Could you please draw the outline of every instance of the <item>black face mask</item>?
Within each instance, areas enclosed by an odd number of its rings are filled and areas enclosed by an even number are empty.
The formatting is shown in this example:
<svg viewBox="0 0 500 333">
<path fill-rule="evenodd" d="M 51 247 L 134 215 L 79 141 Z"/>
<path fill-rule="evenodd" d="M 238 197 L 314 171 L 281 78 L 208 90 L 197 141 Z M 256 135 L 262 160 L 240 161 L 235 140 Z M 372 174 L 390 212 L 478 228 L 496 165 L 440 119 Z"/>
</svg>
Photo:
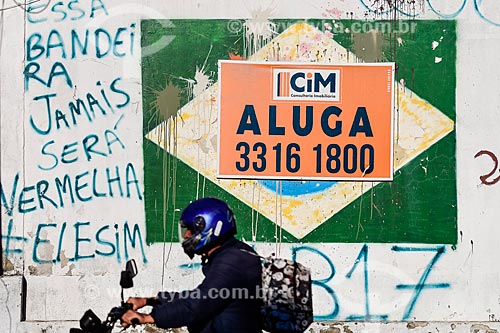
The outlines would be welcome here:
<svg viewBox="0 0 500 333">
<path fill-rule="evenodd" d="M 180 240 L 188 229 L 192 235 L 190 238 L 186 239 L 181 243 L 185 253 L 189 256 L 190 259 L 193 259 L 196 252 L 196 246 L 199 242 L 201 238 L 200 232 L 204 230 L 206 223 L 202 216 L 197 216 L 194 220 L 193 227 L 189 228 L 183 221 L 180 221 L 179 232 L 179 238 Z"/>
<path fill-rule="evenodd" d="M 193 259 L 196 253 L 195 247 L 199 242 L 200 236 L 199 234 L 197 235 L 193 235 L 193 236 L 189 238 L 184 240 L 181 244 L 186 255 L 191 259 Z"/>
</svg>

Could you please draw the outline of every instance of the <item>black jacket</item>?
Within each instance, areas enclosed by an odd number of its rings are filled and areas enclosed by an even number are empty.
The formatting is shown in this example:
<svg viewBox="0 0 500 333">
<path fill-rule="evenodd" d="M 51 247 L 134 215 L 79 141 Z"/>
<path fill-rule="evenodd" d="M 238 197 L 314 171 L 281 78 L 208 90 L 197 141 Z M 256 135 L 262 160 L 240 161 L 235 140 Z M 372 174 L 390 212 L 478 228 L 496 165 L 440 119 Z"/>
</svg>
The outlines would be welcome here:
<svg viewBox="0 0 500 333">
<path fill-rule="evenodd" d="M 205 278 L 199 286 L 193 290 L 176 293 L 162 292 L 158 294 L 159 303 L 153 307 L 151 314 L 157 326 L 163 328 L 173 328 L 187 326 L 190 333 L 252 333 L 261 332 L 260 325 L 260 303 L 258 299 L 258 289 L 261 284 L 261 265 L 260 258 L 245 251 L 255 252 L 250 246 L 231 237 L 219 248 L 214 250 L 203 265 L 202 270 Z"/>
</svg>

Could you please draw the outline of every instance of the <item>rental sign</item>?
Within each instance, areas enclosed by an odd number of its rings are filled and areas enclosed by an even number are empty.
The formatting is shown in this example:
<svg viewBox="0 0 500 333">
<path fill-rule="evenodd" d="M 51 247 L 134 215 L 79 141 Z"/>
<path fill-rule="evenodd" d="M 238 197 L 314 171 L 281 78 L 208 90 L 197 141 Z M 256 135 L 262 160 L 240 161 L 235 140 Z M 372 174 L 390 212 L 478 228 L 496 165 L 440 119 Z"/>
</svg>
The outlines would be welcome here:
<svg viewBox="0 0 500 333">
<path fill-rule="evenodd" d="M 219 61 L 219 123 L 217 177 L 223 178 L 272 179 L 298 179 L 378 181 L 393 180 L 394 63 L 352 64 L 339 65 L 308 63 Z"/>
</svg>

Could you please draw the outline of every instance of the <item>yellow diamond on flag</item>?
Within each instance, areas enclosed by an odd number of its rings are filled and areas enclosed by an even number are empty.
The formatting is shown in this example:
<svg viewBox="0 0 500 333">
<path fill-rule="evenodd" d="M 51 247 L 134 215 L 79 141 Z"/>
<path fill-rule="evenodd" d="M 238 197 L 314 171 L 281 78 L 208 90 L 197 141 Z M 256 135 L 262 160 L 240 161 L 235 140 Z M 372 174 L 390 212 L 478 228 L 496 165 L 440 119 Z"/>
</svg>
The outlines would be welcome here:
<svg viewBox="0 0 500 333">
<path fill-rule="evenodd" d="M 178 158 L 201 174 L 281 227 L 300 240 L 378 183 L 372 182 L 363 182 L 343 181 L 317 192 L 295 196 L 280 194 L 280 182 L 272 189 L 256 180 L 217 179 L 218 91 L 218 84 L 215 83 L 179 110 L 176 121 L 161 124 L 147 134 L 146 138 L 153 142 Z M 427 149 L 453 131 L 454 122 L 444 114 L 404 86 L 396 85 L 396 102 L 394 144 L 394 169 L 398 170 Z M 354 63 L 358 61 L 357 57 L 319 30 L 305 23 L 300 23 L 292 26 L 279 35 L 248 59 L 248 61 L 283 61 L 333 63 Z M 168 140 L 168 133 L 175 133 L 175 139 Z"/>
</svg>

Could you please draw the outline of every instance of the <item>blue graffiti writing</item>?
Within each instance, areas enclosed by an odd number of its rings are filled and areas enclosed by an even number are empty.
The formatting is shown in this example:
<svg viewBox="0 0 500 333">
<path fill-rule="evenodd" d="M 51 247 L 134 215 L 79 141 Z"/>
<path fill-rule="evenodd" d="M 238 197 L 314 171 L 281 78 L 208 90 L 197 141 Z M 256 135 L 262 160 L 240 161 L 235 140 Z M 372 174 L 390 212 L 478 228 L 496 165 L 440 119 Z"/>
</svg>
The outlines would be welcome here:
<svg viewBox="0 0 500 333">
<path fill-rule="evenodd" d="M 93 18 L 98 14 L 102 13 L 109 16 L 109 14 L 102 0 L 82 1 L 82 6 L 79 0 L 73 0 L 68 2 L 63 1 L 59 1 L 52 4 L 52 3 L 30 4 L 27 8 L 27 18 L 29 23 L 34 24 L 51 21 L 49 22 L 54 23 L 68 21 L 74 21 L 82 19 L 86 17 Z M 51 16 L 56 16 L 50 21 Z M 45 16 L 47 14 L 50 16 Z"/>
<path fill-rule="evenodd" d="M 10 194 L 10 198 L 8 202 L 4 185 L 0 183 L 0 197 L 5 210 L 9 216 L 13 216 L 16 207 L 18 213 L 25 214 L 38 210 L 42 210 L 49 206 L 60 208 L 66 207 L 68 203 L 74 204 L 77 202 L 87 202 L 94 199 L 114 197 L 131 198 L 135 198 L 142 201 L 142 192 L 135 168 L 133 163 L 129 162 L 124 166 L 107 167 L 103 170 L 95 168 L 78 174 L 74 176 L 66 174 L 61 177 L 56 177 L 49 182 L 49 180 L 41 180 L 33 185 L 26 185 L 19 190 L 19 173 L 14 178 L 13 184 Z"/>
<path fill-rule="evenodd" d="M 30 80 L 34 80 L 40 83 L 46 87 L 52 87 L 52 82 L 55 77 L 61 76 L 65 81 L 64 83 L 70 87 L 73 87 L 73 83 L 68 72 L 63 64 L 59 62 L 55 62 L 52 66 L 47 76 L 47 80 L 44 80 L 38 73 L 41 68 L 40 64 L 35 62 L 31 62 L 26 65 L 23 73 L 25 78 L 25 87 L 27 91 L 29 88 L 29 84 Z"/>
<path fill-rule="evenodd" d="M 435 6 L 433 6 L 432 1 L 428 0 L 427 1 L 429 7 L 432 11 L 441 17 L 445 18 L 446 19 L 451 19 L 455 18 L 462 12 L 465 7 L 467 0 L 463 0 L 462 4 L 459 6 L 458 10 L 452 13 L 443 13 L 435 8 Z"/>
<path fill-rule="evenodd" d="M 89 92 L 85 94 L 85 98 L 75 98 L 67 103 L 68 107 L 68 111 L 64 112 L 60 108 L 54 107 L 52 100 L 57 97 L 56 93 L 41 95 L 35 97 L 32 99 L 40 104 L 40 108 L 35 108 L 37 115 L 30 115 L 30 123 L 31 127 L 37 134 L 44 135 L 48 135 L 54 130 L 58 130 L 62 128 L 71 128 L 77 126 L 81 119 L 87 119 L 88 122 L 93 122 L 100 113 L 103 117 L 111 113 L 115 113 L 115 108 L 120 109 L 128 105 L 130 101 L 130 97 L 127 92 L 119 88 L 119 83 L 122 78 L 116 78 L 111 83 L 109 88 L 104 88 L 99 80 L 95 85 L 100 88 L 100 97 L 96 97 L 98 94 Z"/>
<path fill-rule="evenodd" d="M 471 0 L 473 3 L 474 10 L 480 19 L 489 24 L 495 26 L 500 27 L 500 22 L 495 20 L 488 17 L 484 10 L 481 8 L 488 5 L 485 5 L 486 1 L 490 3 L 489 8 L 492 13 L 498 13 L 498 7 L 495 11 L 491 9 L 492 3 L 499 4 L 495 1 L 475 0 Z M 433 5 L 434 1 L 430 0 L 427 0 L 429 7 L 433 12 L 441 17 L 448 19 L 453 19 L 459 16 L 463 11 L 466 6 L 468 0 L 463 0 L 458 9 L 454 12 L 448 13 L 444 13 L 436 9 L 436 5 Z"/>
<path fill-rule="evenodd" d="M 320 251 L 312 247 L 306 246 L 300 246 L 292 248 L 292 259 L 296 260 L 298 253 L 302 251 L 312 252 L 312 253 L 317 255 L 324 260 L 329 268 L 330 273 L 326 278 L 320 279 L 313 279 L 312 281 L 313 285 L 323 289 L 329 294 L 331 298 L 333 303 L 333 307 L 330 313 L 326 315 L 318 315 L 314 316 L 314 320 L 326 320 L 336 318 L 339 312 L 340 307 L 339 305 L 339 301 L 335 292 L 327 283 L 332 280 L 335 275 L 335 268 L 331 260 L 324 254 Z"/>
<path fill-rule="evenodd" d="M 192 263 L 184 264 L 179 265 L 179 268 L 184 269 L 200 269 L 202 268 L 202 264 L 200 263 L 190 262 Z"/>
<path fill-rule="evenodd" d="M 18 172 L 14 178 L 13 182 L 12 191 L 10 197 L 9 203 L 7 203 L 7 199 L 2 185 L 0 182 L 0 198 L 3 205 L 8 215 L 9 216 L 13 216 L 14 200 L 15 202 L 16 192 L 20 176 Z"/>
<path fill-rule="evenodd" d="M 94 30 L 87 29 L 80 31 L 73 29 L 67 33 L 61 34 L 57 29 L 52 29 L 48 34 L 46 38 L 40 33 L 36 32 L 31 34 L 26 41 L 26 61 L 32 62 L 37 60 L 44 56 L 46 59 L 57 57 L 64 59 L 71 59 L 80 58 L 86 56 L 99 59 L 112 55 L 119 58 L 125 57 L 129 55 L 133 55 L 134 50 L 135 28 L 135 23 L 127 27 L 119 27 L 111 31 L 103 28 L 98 28 Z"/>
<path fill-rule="evenodd" d="M 5 245 L 3 245 L 4 253 L 7 257 L 10 254 L 19 254 L 23 253 L 23 245 L 29 240 L 26 238 L 21 236 L 17 236 L 13 235 L 13 223 L 14 225 L 13 219 L 9 219 L 7 230 L 7 234 L 2 234 L 2 240 L 5 240 Z M 15 246 L 16 245 L 12 245 L 12 242 L 21 242 L 20 248 Z"/>
<path fill-rule="evenodd" d="M 58 130 L 62 128 L 72 128 L 78 125 L 79 119 L 87 119 L 88 122 L 93 122 L 100 113 L 103 117 L 111 113 L 115 113 L 115 108 L 120 109 L 126 107 L 130 102 L 130 95 L 119 87 L 120 78 L 118 77 L 112 81 L 108 88 L 103 88 L 100 81 L 96 81 L 96 86 L 100 88 L 100 97 L 98 98 L 96 93 L 89 92 L 85 94 L 85 98 L 75 98 L 68 103 L 68 111 L 64 112 L 60 108 L 54 107 L 52 100 L 58 96 L 54 93 L 34 97 L 33 100 L 42 106 L 36 109 L 37 115 L 30 115 L 30 124 L 32 129 L 37 133 L 41 135 L 48 135 L 54 130 Z"/>
<path fill-rule="evenodd" d="M 429 252 L 435 252 L 435 255 L 425 269 L 416 285 L 408 284 L 400 284 L 396 285 L 396 290 L 406 290 L 411 289 L 415 291 L 407 306 L 403 315 L 403 320 L 409 319 L 423 289 L 440 288 L 450 288 L 450 283 L 438 283 L 432 284 L 426 283 L 429 275 L 440 257 L 445 251 L 445 246 L 431 247 L 409 247 L 393 246 L 391 251 L 398 252 L 410 252 L 414 253 Z M 329 267 L 328 271 L 330 272 L 326 278 L 316 279 L 313 278 L 313 285 L 322 288 L 331 296 L 333 303 L 333 308 L 328 315 L 315 316 L 315 320 L 330 320 L 337 319 L 341 306 L 341 302 L 333 289 L 330 285 L 335 276 L 335 270 L 334 265 L 330 258 L 320 251 L 312 247 L 306 246 L 300 246 L 292 248 L 292 258 L 296 260 L 299 252 L 306 251 L 319 257 L 319 261 L 326 262 L 326 265 L 322 264 L 318 264 L 319 267 Z M 363 291 L 365 302 L 365 314 L 361 315 L 355 314 L 347 315 L 344 320 L 386 321 L 390 317 L 386 314 L 377 315 L 372 314 L 369 301 L 369 280 L 368 257 L 369 247 L 364 243 L 356 259 L 354 264 L 345 277 L 350 279 L 361 261 L 363 264 L 363 277 L 364 275 Z"/>
<path fill-rule="evenodd" d="M 95 226 L 91 222 L 85 221 L 78 221 L 69 226 L 66 221 L 60 224 L 52 223 L 40 223 L 37 228 L 35 236 L 32 243 L 32 261 L 38 264 L 51 264 L 60 263 L 63 259 L 72 262 L 96 258 L 97 256 L 106 257 L 110 257 L 115 256 L 117 261 L 121 262 L 123 258 L 126 261 L 130 258 L 131 254 L 139 250 L 144 263 L 147 263 L 143 239 L 140 228 L 137 224 L 131 225 L 126 221 L 122 224 L 106 225 L 101 227 L 95 231 Z M 22 249 L 12 249 L 10 243 L 11 239 L 24 242 L 29 244 L 29 239 L 22 237 L 14 238 L 8 234 L 2 238 L 6 239 L 5 254 L 14 253 L 23 253 Z M 58 251 L 42 251 L 43 244 L 55 244 L 54 248 Z M 65 257 L 69 247 L 72 257 Z"/>
<path fill-rule="evenodd" d="M 351 278 L 354 271 L 361 260 L 363 260 L 364 285 L 365 303 L 365 315 L 351 315 L 347 317 L 347 320 L 366 320 L 364 321 L 379 320 L 386 321 L 389 315 L 374 315 L 370 313 L 369 298 L 368 260 L 368 246 L 365 244 L 362 248 L 351 270 L 346 274 L 346 278 Z"/>
<path fill-rule="evenodd" d="M 63 164 L 69 164 L 83 160 L 90 161 L 97 156 L 107 157 L 113 154 L 113 145 L 125 151 L 125 146 L 116 133 L 112 130 L 106 129 L 102 135 L 92 134 L 88 135 L 80 141 L 76 141 L 66 144 L 62 147 L 57 147 L 56 142 L 53 140 L 48 141 L 41 149 L 42 156 L 47 156 L 50 161 L 46 166 L 38 165 L 39 169 L 46 171 L 52 170 L 58 166 L 60 161 Z M 53 152 L 55 149 L 56 153 Z"/>
<path fill-rule="evenodd" d="M 445 246 L 430 247 L 432 248 L 424 247 L 405 247 L 395 246 L 391 249 L 396 252 L 435 252 L 435 255 L 425 269 L 417 284 L 416 285 L 408 284 L 399 284 L 395 287 L 400 290 L 409 289 L 414 289 L 414 294 L 412 298 L 406 308 L 402 319 L 407 321 L 410 317 L 417 301 L 423 289 L 432 288 L 449 288 L 451 284 L 447 283 L 426 284 L 427 279 L 432 269 L 438 260 L 445 251 Z"/>
<path fill-rule="evenodd" d="M 367 0 L 359 0 L 362 5 L 370 12 L 378 14 L 387 14 L 392 12 L 395 10 L 405 16 L 410 17 L 415 17 L 420 14 L 415 10 L 415 1 L 409 1 L 409 4 L 401 6 L 397 6 L 391 5 L 387 7 L 386 1 L 378 0 L 371 1 L 371 4 L 367 4 Z M 431 11 L 440 17 L 446 19 L 455 19 L 462 13 L 466 6 L 468 0 L 464 0 L 458 5 L 456 10 L 449 13 L 445 13 L 436 8 L 436 3 L 447 3 L 444 1 L 426 0 L 427 4 Z M 500 22 L 487 16 L 485 12 L 482 8 L 487 1 L 483 0 L 470 0 L 473 2 L 474 10 L 480 19 L 489 24 L 500 27 Z M 490 10 L 494 13 L 498 13 L 498 10 Z M 494 1 L 490 0 L 490 7 Z"/>
<path fill-rule="evenodd" d="M 369 283 L 369 246 L 364 244 L 361 249 L 351 268 L 345 276 L 348 280 L 352 278 L 359 264 L 363 263 L 363 285 L 361 292 L 364 296 L 364 301 L 365 313 L 361 315 L 357 314 L 347 314 L 342 318 L 337 318 L 341 310 L 342 299 L 338 297 L 331 285 L 336 284 L 338 285 L 344 282 L 334 281 L 339 279 L 333 262 L 330 257 L 314 247 L 302 245 L 291 248 L 292 259 L 301 262 L 301 255 L 307 256 L 310 261 L 314 262 L 314 267 L 309 267 L 313 270 L 312 282 L 313 286 L 321 289 L 329 295 L 332 303 L 332 308 L 326 309 L 328 314 L 315 315 L 314 319 L 318 321 L 338 320 L 357 321 L 376 321 L 401 320 L 401 318 L 389 318 L 389 314 L 373 314 L 370 305 L 369 296 L 374 291 L 370 292 Z M 451 284 L 446 282 L 434 283 L 427 283 L 428 278 L 432 270 L 435 266 L 438 260 L 445 252 L 445 246 L 427 247 L 413 247 L 393 246 L 390 250 L 396 253 L 408 252 L 415 254 L 426 252 L 435 253 L 435 254 L 420 277 L 417 284 L 399 284 L 395 285 L 395 290 L 413 290 L 414 294 L 409 301 L 404 311 L 402 320 L 408 320 L 410 317 L 421 295 L 423 289 L 437 289 L 450 288 Z M 182 269 L 198 269 L 202 266 L 192 263 L 178 265 Z M 321 272 L 327 276 L 315 276 L 316 267 L 321 267 Z M 317 293 L 313 292 L 314 297 L 318 297 Z"/>
</svg>

